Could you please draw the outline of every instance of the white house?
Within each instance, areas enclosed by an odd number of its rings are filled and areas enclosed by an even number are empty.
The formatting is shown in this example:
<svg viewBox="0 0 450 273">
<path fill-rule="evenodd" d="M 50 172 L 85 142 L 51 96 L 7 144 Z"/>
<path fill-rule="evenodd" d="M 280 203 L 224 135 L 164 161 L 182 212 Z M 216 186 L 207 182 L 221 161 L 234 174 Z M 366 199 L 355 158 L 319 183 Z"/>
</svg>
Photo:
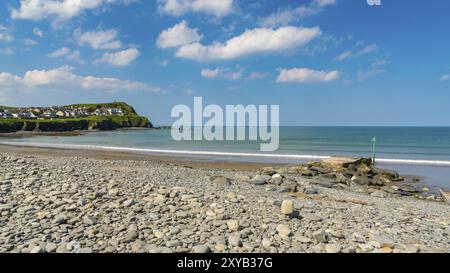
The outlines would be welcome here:
<svg viewBox="0 0 450 273">
<path fill-rule="evenodd" d="M 57 117 L 55 113 L 50 111 L 45 111 L 43 115 L 43 117 L 48 118 L 55 118 Z"/>
</svg>

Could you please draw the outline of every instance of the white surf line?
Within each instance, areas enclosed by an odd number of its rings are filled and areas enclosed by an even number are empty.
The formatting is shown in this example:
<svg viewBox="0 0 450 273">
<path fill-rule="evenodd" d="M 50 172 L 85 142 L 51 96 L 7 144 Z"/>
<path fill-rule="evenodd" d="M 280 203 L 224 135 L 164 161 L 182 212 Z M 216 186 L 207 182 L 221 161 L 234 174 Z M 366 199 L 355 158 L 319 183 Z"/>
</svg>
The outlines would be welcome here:
<svg viewBox="0 0 450 273">
<path fill-rule="evenodd" d="M 112 151 L 133 152 L 153 154 L 162 154 L 185 155 L 210 156 L 242 157 L 274 158 L 289 159 L 326 159 L 331 157 L 329 156 L 303 155 L 275 154 L 246 153 L 223 152 L 207 151 L 174 150 L 155 149 L 145 148 L 117 147 L 113 146 L 88 145 L 70 144 L 49 144 L 45 143 L 19 142 L 0 142 L 0 145 L 29 147 L 42 148 L 55 148 L 77 150 L 97 150 Z"/>
<path fill-rule="evenodd" d="M 416 165 L 422 165 L 441 166 L 449 166 L 450 168 L 450 161 L 430 160 L 417 160 L 397 159 L 385 159 L 381 158 L 376 160 L 376 162 L 380 163 L 397 164 Z"/>
<path fill-rule="evenodd" d="M 23 142 L 25 143 L 17 142 L 0 142 L 1 145 L 46 148 L 55 148 L 77 150 L 95 150 L 112 151 L 131 152 L 149 154 L 189 155 L 198 156 L 236 157 L 263 158 L 299 160 L 312 159 L 327 159 L 332 157 L 330 156 L 306 155 L 282 154 L 245 153 L 224 152 L 208 151 L 171 150 L 143 148 L 119 147 L 111 146 L 91 145 L 69 144 L 53 144 L 41 143 Z M 378 158 L 377 163 L 396 164 L 416 165 L 439 166 L 450 166 L 450 161 L 430 160 L 419 160 L 397 159 L 392 159 Z"/>
</svg>

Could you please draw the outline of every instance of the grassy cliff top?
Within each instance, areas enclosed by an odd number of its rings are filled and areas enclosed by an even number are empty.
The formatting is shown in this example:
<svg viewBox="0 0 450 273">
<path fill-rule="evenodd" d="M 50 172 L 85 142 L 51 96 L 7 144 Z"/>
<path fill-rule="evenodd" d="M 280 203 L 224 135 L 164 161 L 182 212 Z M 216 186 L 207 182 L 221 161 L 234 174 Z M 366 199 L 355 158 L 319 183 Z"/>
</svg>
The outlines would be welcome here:
<svg viewBox="0 0 450 273">
<path fill-rule="evenodd" d="M 0 119 L 0 124 L 4 124 L 22 122 L 54 123 L 63 122 L 68 122 L 89 121 L 90 123 L 95 122 L 101 122 L 107 120 L 118 123 L 122 123 L 125 121 L 131 122 L 133 125 L 138 124 L 144 124 L 148 123 L 152 126 L 150 121 L 145 117 L 138 115 L 132 106 L 124 102 L 113 102 L 111 103 L 81 104 L 64 105 L 58 106 L 54 106 L 52 107 L 71 108 L 69 107 L 78 108 L 84 108 L 88 111 L 92 112 L 97 109 L 112 108 L 120 108 L 123 112 L 123 116 L 91 116 L 76 118 L 65 118 L 43 119 L 36 120 L 36 119 L 11 118 L 9 119 Z M 20 107 L 0 106 L 0 110 L 9 110 L 13 112 L 17 111 L 21 108 L 28 108 L 32 109 L 40 106 Z"/>
</svg>

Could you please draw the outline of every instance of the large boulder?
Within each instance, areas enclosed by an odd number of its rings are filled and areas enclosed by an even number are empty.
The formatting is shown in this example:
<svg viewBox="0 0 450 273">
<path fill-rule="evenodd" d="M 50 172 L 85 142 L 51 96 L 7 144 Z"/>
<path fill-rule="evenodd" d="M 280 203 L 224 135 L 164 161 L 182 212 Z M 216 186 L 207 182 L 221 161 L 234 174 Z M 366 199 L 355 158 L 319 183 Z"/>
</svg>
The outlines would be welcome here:
<svg viewBox="0 0 450 273">
<path fill-rule="evenodd" d="M 324 159 L 322 160 L 322 164 L 325 169 L 329 169 L 334 171 L 335 172 L 342 172 L 347 169 L 350 169 L 357 168 L 363 164 L 370 166 L 372 165 L 371 159 L 365 158 L 354 158 L 336 157 L 332 157 L 330 158 Z"/>
</svg>

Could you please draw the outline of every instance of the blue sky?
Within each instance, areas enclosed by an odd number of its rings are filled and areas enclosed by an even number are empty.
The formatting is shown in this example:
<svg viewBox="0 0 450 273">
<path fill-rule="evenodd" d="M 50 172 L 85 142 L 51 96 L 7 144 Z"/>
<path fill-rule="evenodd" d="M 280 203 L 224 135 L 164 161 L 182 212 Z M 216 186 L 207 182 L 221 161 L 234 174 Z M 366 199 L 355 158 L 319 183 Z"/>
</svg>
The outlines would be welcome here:
<svg viewBox="0 0 450 273">
<path fill-rule="evenodd" d="M 225 0 L 217 1 L 195 0 L 84 0 L 77 6 L 70 0 L 7 0 L 0 3 L 0 104 L 15 105 L 48 105 L 121 100 L 134 105 L 139 112 L 150 117 L 157 124 L 171 124 L 170 111 L 175 104 L 192 104 L 194 96 L 203 96 L 205 104 L 279 104 L 281 125 L 353 125 L 450 126 L 450 34 L 448 14 L 450 2 L 443 0 L 422 1 L 416 0 L 383 0 L 381 6 L 369 6 L 365 0 L 307 0 L 259 1 Z"/>
</svg>

